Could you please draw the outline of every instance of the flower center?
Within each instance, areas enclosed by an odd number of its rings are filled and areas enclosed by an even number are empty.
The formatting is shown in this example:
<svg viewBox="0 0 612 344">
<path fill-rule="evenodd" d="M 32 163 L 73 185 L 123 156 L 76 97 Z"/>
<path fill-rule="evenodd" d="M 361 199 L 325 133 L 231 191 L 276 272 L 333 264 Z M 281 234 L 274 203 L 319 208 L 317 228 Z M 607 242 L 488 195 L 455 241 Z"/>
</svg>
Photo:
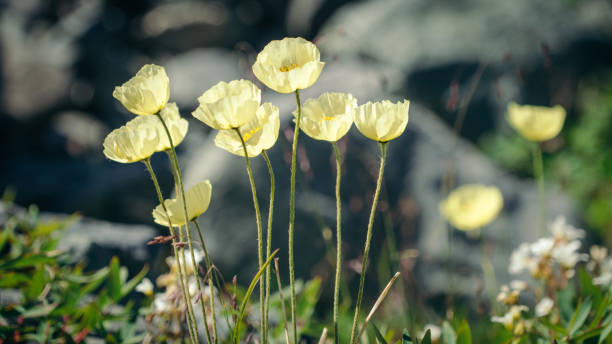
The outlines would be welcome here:
<svg viewBox="0 0 612 344">
<path fill-rule="evenodd" d="M 259 126 L 252 129 L 245 133 L 243 133 L 243 138 L 245 142 L 249 140 L 254 134 L 261 130 L 261 126 Z"/>
<path fill-rule="evenodd" d="M 297 64 L 293 63 L 288 66 L 281 66 L 280 69 L 281 72 L 287 72 L 296 68 L 301 67 Z"/>
<path fill-rule="evenodd" d="M 329 121 L 334 119 L 334 117 L 332 116 L 327 116 L 323 119 L 326 121 Z"/>
</svg>

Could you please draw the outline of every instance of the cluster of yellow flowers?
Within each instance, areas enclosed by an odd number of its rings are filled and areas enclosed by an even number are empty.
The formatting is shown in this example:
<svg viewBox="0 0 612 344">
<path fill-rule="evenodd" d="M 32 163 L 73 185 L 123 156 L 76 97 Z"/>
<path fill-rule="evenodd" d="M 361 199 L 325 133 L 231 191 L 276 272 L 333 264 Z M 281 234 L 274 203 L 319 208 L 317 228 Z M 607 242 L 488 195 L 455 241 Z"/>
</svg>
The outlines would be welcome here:
<svg viewBox="0 0 612 344">
<path fill-rule="evenodd" d="M 297 108 L 293 113 L 295 125 L 292 162 L 289 235 L 289 256 L 293 334 L 296 342 L 295 297 L 293 274 L 293 236 L 296 146 L 299 129 L 314 139 L 332 142 L 336 155 L 338 171 L 336 191 L 338 214 L 337 233 L 338 247 L 337 266 L 341 261 L 341 248 L 339 186 L 341 161 L 336 144 L 350 129 L 353 123 L 364 136 L 379 143 L 382 155 L 379 175 L 367 232 L 360 285 L 350 343 L 356 342 L 355 335 L 374 217 L 383 173 L 387 143 L 401 135 L 407 126 L 410 101 L 406 100 L 395 103 L 388 100 L 366 103 L 360 106 L 352 94 L 338 92 L 324 93 L 301 104 L 298 91 L 314 85 L 325 66 L 315 44 L 301 38 L 286 38 L 270 43 L 259 53 L 252 69 L 255 76 L 266 86 L 280 93 L 296 93 Z M 144 162 L 152 176 L 160 203 L 153 211 L 154 222 L 168 227 L 174 237 L 173 227 L 178 227 L 181 241 L 185 232 L 192 257 L 192 266 L 196 264 L 188 228 L 190 222 L 194 222 L 200 235 L 201 244 L 206 252 L 203 238 L 196 220 L 209 206 L 212 188 L 210 181 L 203 181 L 185 192 L 175 149 L 185 138 L 188 128 L 188 121 L 181 117 L 176 103 L 168 103 L 170 96 L 169 80 L 164 67 L 150 64 L 144 66 L 128 81 L 114 90 L 113 95 L 128 110 L 138 116 L 110 133 L 104 141 L 104 153 L 109 159 L 122 163 Z M 245 157 L 250 180 L 258 228 L 259 266 L 263 270 L 261 219 L 249 159 L 262 154 L 272 169 L 265 152 L 273 147 L 279 135 L 280 115 L 278 107 L 270 103 L 262 103 L 262 91 L 251 81 L 243 79 L 217 83 L 198 98 L 199 106 L 192 112 L 192 116 L 218 131 L 214 141 L 217 146 L 233 154 Z M 457 229 L 470 230 L 482 227 L 494 220 L 503 206 L 503 198 L 498 188 L 481 185 L 466 185 L 455 190 L 439 205 L 442 213 Z M 561 129 L 565 115 L 563 108 L 522 107 L 513 103 L 508 108 L 510 124 L 526 138 L 533 141 L 544 141 L 556 136 Z M 164 200 L 150 162 L 151 154 L 167 151 L 173 169 L 178 198 Z M 270 283 L 262 280 L 260 297 L 262 314 L 262 342 L 266 343 L 267 308 L 263 306 L 264 283 L 268 289 Z M 335 331 L 337 332 L 337 305 L 340 271 L 337 267 L 334 312 Z M 191 310 L 187 309 L 191 335 L 194 340 L 195 318 Z M 270 239 L 273 194 L 272 190 L 268 230 L 268 243 Z M 178 274 L 182 271 L 180 260 L 175 246 Z M 189 298 L 189 290 L 182 286 L 185 299 Z M 211 264 L 206 254 L 207 267 Z M 196 287 L 200 289 L 199 278 Z"/>
</svg>

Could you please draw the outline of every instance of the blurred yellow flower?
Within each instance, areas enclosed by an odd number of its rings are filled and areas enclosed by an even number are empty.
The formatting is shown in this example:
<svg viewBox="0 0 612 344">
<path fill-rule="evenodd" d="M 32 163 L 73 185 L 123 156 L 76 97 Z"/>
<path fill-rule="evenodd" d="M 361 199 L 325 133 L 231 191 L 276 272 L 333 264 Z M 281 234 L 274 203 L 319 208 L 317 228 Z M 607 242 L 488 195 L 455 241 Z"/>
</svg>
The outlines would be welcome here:
<svg viewBox="0 0 612 344">
<path fill-rule="evenodd" d="M 136 75 L 122 85 L 114 88 L 113 96 L 121 102 L 126 109 L 135 114 L 140 115 L 150 115 L 155 114 L 165 106 L 169 99 L 170 93 L 169 84 L 169 80 L 164 67 L 151 64 L 146 64 L 136 74 Z"/>
<path fill-rule="evenodd" d="M 150 157 L 156 150 L 159 140 L 155 127 L 148 125 L 143 125 L 136 127 L 132 127 L 126 125 L 112 131 L 105 139 L 103 145 L 104 149 L 103 152 L 107 158 L 122 163 L 130 163 L 140 161 Z"/>
<path fill-rule="evenodd" d="M 351 94 L 343 93 L 325 93 L 315 99 L 308 99 L 302 107 L 302 114 L 300 127 L 306 134 L 315 139 L 333 142 L 337 141 L 345 135 L 352 125 L 355 111 L 357 107 L 357 101 Z M 297 119 L 297 109 L 292 113 Z"/>
<path fill-rule="evenodd" d="M 209 181 L 207 180 L 197 184 L 185 192 L 185 196 L 187 204 L 187 210 L 188 220 L 191 221 L 195 219 L 207 210 L 210 203 L 212 187 Z M 168 224 L 168 217 L 169 217 L 173 227 L 177 227 L 185 225 L 184 210 L 182 198 L 176 199 L 168 199 L 164 201 L 168 214 L 167 216 L 161 204 L 154 209 L 152 214 L 155 222 L 166 227 Z"/>
<path fill-rule="evenodd" d="M 462 186 L 452 191 L 444 201 L 440 203 L 440 210 L 444 216 L 452 225 L 461 230 L 468 231 L 482 227 L 493 221 L 498 215 L 503 206 L 503 198 L 499 189 L 493 186 L 489 187 L 481 184 L 472 184 Z"/>
<path fill-rule="evenodd" d="M 281 40 L 274 40 L 267 44 L 264 48 L 258 55 L 252 68 L 255 75 L 258 79 L 268 87 L 280 93 L 290 93 L 300 89 L 304 89 L 309 87 L 316 82 L 322 70 L 324 63 L 320 61 L 320 53 L 317 47 L 312 43 L 302 38 L 299 37 L 295 38 L 285 38 Z"/>
<path fill-rule="evenodd" d="M 186 135 L 188 128 L 188 121 L 180 116 L 176 103 L 170 102 L 159 112 L 169 130 L 174 146 L 178 146 L 183 140 Z M 170 145 L 167 134 L 161 122 L 157 116 L 138 116 L 129 121 L 126 126 L 136 129 L 142 126 L 148 126 L 155 128 L 158 138 L 158 142 L 154 152 L 164 151 L 171 148 Z"/>
<path fill-rule="evenodd" d="M 363 135 L 375 141 L 383 142 L 387 142 L 401 135 L 405 131 L 409 116 L 409 101 L 405 100 L 402 102 L 394 103 L 388 100 L 384 100 L 376 103 L 369 102 L 358 107 L 354 117 L 354 121 L 357 128 Z"/>
<path fill-rule="evenodd" d="M 522 136 L 529 140 L 538 142 L 552 139 L 559 134 L 563 126 L 566 115 L 565 109 L 558 105 L 554 107 L 549 107 L 525 105 L 521 106 L 513 102 L 508 105 L 508 121 Z"/>
<path fill-rule="evenodd" d="M 265 103 L 259 107 L 254 119 L 239 128 L 245 142 L 249 157 L 254 157 L 260 154 L 264 150 L 270 149 L 275 143 L 278 137 L 280 124 L 279 109 L 271 103 Z M 215 144 L 219 147 L 233 154 L 244 156 L 244 152 L 241 140 L 235 130 L 220 130 L 215 139 Z"/>
<path fill-rule="evenodd" d="M 242 79 L 240 80 L 233 80 L 228 83 L 221 81 L 198 97 L 199 105 L 192 113 L 192 115 L 212 128 L 220 130 L 237 128 L 247 123 L 253 119 L 260 105 L 261 99 L 261 90 L 250 81 Z"/>
</svg>

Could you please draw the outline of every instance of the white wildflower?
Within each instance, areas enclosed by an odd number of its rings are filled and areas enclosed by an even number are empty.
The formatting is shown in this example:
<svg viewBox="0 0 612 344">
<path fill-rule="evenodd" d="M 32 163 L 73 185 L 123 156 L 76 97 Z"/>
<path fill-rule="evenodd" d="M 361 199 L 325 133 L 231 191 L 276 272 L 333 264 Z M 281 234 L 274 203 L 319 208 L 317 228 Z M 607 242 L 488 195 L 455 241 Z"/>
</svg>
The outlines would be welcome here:
<svg viewBox="0 0 612 344">
<path fill-rule="evenodd" d="M 135 288 L 136 291 L 144 294 L 147 296 L 152 296 L 154 287 L 152 283 L 148 278 L 144 278 Z"/>
<path fill-rule="evenodd" d="M 544 297 L 535 307 L 535 313 L 537 317 L 543 317 L 549 315 L 554 305 L 554 301 L 548 297 Z"/>
<path fill-rule="evenodd" d="M 540 257 L 545 258 L 550 256 L 554 247 L 555 242 L 554 239 L 546 237 L 548 238 L 541 238 L 534 243 L 530 244 L 530 249 L 533 255 Z"/>
<path fill-rule="evenodd" d="M 564 216 L 557 216 L 549 225 L 549 229 L 552 234 L 555 241 L 562 242 L 569 242 L 578 239 L 584 238 L 585 234 L 584 230 L 576 228 L 566 223 L 566 220 Z"/>
</svg>

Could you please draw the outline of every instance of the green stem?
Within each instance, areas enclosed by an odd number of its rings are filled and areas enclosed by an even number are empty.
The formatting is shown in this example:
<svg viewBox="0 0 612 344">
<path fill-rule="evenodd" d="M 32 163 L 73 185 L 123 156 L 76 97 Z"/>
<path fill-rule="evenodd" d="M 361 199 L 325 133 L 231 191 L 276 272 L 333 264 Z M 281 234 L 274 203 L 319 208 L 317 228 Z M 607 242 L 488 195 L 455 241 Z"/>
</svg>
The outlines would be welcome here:
<svg viewBox="0 0 612 344">
<path fill-rule="evenodd" d="M 363 293 L 366 269 L 368 256 L 369 254 L 372 231 L 374 221 L 374 217 L 378 203 L 378 199 L 380 192 L 384 172 L 384 168 L 386 156 L 386 146 L 387 142 L 379 142 L 380 144 L 381 153 L 380 168 L 373 201 L 369 219 L 367 231 L 364 251 L 361 269 L 360 282 L 357 299 L 351 333 L 350 343 L 353 344 L 355 339 L 359 314 Z"/>
<path fill-rule="evenodd" d="M 165 122 L 159 112 L 155 113 L 163 126 L 170 144 L 172 155 L 171 164 L 176 173 L 175 176 L 178 180 L 179 188 L 178 192 L 182 202 L 184 214 L 185 226 L 185 230 L 187 237 L 188 246 L 191 254 L 192 263 L 194 268 L 194 276 L 196 280 L 196 284 L 199 292 L 201 293 L 202 289 L 198 272 L 198 264 L 195 257 L 189 225 L 189 217 L 187 211 L 187 205 L 181 173 L 175 148 L 170 132 Z M 199 302 L 200 304 L 207 338 L 209 343 L 212 343 L 212 339 L 208 327 L 206 314 L 204 304 L 203 302 Z"/>
<path fill-rule="evenodd" d="M 195 219 L 192 221 L 196 227 L 202 247 L 204 252 L 208 278 L 210 297 L 210 303 L 212 319 L 213 337 L 213 342 L 217 344 L 217 333 L 216 318 L 214 300 L 213 286 L 212 275 L 212 261 L 208 253 L 199 223 Z"/>
<path fill-rule="evenodd" d="M 164 202 L 164 200 L 158 180 L 150 162 L 150 158 L 143 160 L 143 161 L 152 179 L 158 198 L 158 200 L 168 220 L 168 226 L 172 239 L 172 245 L 177 266 L 181 288 L 186 306 L 188 311 L 186 315 L 189 334 L 192 342 L 194 342 L 194 327 L 195 319 L 192 312 L 189 311 L 190 307 L 190 298 L 189 293 L 184 284 L 185 279 L 182 270 L 182 265 L 179 256 L 178 250 L 175 244 L 176 242 L 174 229 L 172 225 L 171 220 Z"/>
<path fill-rule="evenodd" d="M 336 185 L 335 194 L 336 198 L 337 218 L 336 224 L 337 230 L 336 239 L 337 243 L 336 254 L 336 268 L 334 288 L 333 314 L 334 330 L 334 343 L 338 344 L 338 338 L 339 334 L 338 329 L 338 319 L 339 297 L 340 282 L 341 276 L 342 256 L 341 249 L 342 251 L 341 228 L 341 198 L 340 194 L 341 172 L 341 159 L 336 141 L 332 143 L 336 159 Z"/>
<path fill-rule="evenodd" d="M 256 188 L 251 167 L 246 144 L 239 128 L 234 128 L 239 137 L 242 144 L 247 170 L 252 193 L 253 203 L 256 215 L 258 252 L 258 264 L 260 270 L 264 264 L 263 256 L 262 227 L 260 210 L 258 201 Z M 267 336 L 267 324 L 264 315 L 265 312 L 264 305 L 265 288 L 264 283 L 260 280 L 260 312 L 262 320 L 261 321 L 261 335 L 262 343 L 266 344 Z"/>
<path fill-rule="evenodd" d="M 297 332 L 296 303 L 294 263 L 294 241 L 293 243 L 294 235 L 295 207 L 295 187 L 296 165 L 296 160 L 298 141 L 298 137 L 302 111 L 301 110 L 301 103 L 299 94 L 299 90 L 295 90 L 295 94 L 297 106 L 297 111 L 298 115 L 294 131 L 294 136 L 292 144 L 291 174 L 290 185 L 290 209 L 288 234 L 289 248 L 288 246 L 289 260 L 290 283 L 291 297 L 291 315 L 293 331 L 293 343 L 297 344 L 297 340 L 298 336 Z"/>
<path fill-rule="evenodd" d="M 272 236 L 272 230 L 274 207 L 275 185 L 275 175 L 270 161 L 266 151 L 261 151 L 267 166 L 270 179 L 270 186 L 269 207 L 267 228 L 266 251 L 266 257 L 269 257 L 271 254 Z M 271 267 L 267 266 L 265 274 L 265 311 L 264 318 L 267 325 L 268 323 L 269 305 L 270 283 L 270 273 Z M 282 299 L 281 302 L 285 302 Z"/>
<path fill-rule="evenodd" d="M 545 225 L 546 217 L 545 190 L 544 177 L 543 167 L 542 152 L 540 147 L 538 143 L 535 143 L 535 146 L 533 150 L 533 164 L 534 176 L 536 177 L 538 190 L 539 221 L 539 225 L 542 235 L 545 235 L 546 231 L 546 223 Z"/>
</svg>

